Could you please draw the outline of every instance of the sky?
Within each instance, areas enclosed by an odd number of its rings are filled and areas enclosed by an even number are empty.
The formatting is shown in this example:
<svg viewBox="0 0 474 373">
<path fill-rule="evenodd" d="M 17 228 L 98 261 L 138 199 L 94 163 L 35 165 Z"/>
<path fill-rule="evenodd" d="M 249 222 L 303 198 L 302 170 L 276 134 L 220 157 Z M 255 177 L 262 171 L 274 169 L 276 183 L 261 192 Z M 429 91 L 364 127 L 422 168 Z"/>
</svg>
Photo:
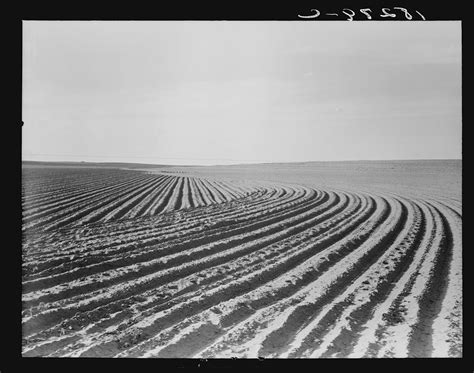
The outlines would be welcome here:
<svg viewBox="0 0 474 373">
<path fill-rule="evenodd" d="M 461 23 L 457 21 L 363 22 L 267 21 L 23 21 L 23 130 L 22 155 L 24 160 L 118 162 L 199 165 L 274 162 L 405 159 L 460 159 L 462 138 L 461 105 Z"/>
</svg>

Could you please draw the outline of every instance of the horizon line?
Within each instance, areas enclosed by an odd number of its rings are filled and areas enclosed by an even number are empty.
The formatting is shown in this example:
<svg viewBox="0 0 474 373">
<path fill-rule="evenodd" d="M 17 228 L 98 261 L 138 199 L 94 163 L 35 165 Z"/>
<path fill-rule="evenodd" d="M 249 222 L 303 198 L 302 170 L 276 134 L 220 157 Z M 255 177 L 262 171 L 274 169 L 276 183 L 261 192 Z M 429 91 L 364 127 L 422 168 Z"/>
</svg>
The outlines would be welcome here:
<svg viewBox="0 0 474 373">
<path fill-rule="evenodd" d="M 458 161 L 462 161 L 462 157 L 460 158 L 420 158 L 398 159 L 362 159 L 340 160 L 319 160 L 297 161 L 282 161 L 266 162 L 244 163 L 214 164 L 177 164 L 155 163 L 146 163 L 122 161 L 82 161 L 60 160 L 49 161 L 43 160 L 22 159 L 22 163 L 26 162 L 41 163 L 53 163 L 85 164 L 125 164 L 136 165 L 157 166 L 180 167 L 203 167 L 226 166 L 238 166 L 278 164 L 288 164 L 311 163 L 319 163 L 364 162 L 383 162 L 406 161 Z"/>
</svg>

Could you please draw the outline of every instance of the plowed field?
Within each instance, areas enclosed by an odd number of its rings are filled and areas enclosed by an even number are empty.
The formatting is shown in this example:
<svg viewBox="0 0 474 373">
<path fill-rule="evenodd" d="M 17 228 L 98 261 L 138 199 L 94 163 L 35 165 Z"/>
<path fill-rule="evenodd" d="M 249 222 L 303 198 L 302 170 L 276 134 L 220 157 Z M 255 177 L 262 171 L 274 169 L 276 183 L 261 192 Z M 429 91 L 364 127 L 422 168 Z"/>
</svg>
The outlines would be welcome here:
<svg viewBox="0 0 474 373">
<path fill-rule="evenodd" d="M 24 167 L 22 203 L 23 211 L 23 356 L 140 357 L 369 357 L 460 357 L 462 353 L 462 205 L 460 193 L 443 192 L 443 185 L 426 180 L 426 188 L 422 188 L 419 180 L 411 186 L 409 177 L 382 187 L 367 176 L 347 189 L 340 183 L 309 181 L 282 177 L 277 182 L 254 170 L 251 178 L 242 171 L 230 175 L 182 169 L 178 172 L 62 167 Z"/>
</svg>

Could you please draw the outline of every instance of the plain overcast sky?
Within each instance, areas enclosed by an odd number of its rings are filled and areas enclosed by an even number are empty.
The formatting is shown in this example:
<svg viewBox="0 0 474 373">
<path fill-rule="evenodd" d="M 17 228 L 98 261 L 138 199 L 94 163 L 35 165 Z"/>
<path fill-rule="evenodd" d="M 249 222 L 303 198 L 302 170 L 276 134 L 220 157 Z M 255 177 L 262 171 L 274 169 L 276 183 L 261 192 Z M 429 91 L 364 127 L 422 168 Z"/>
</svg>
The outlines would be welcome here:
<svg viewBox="0 0 474 373">
<path fill-rule="evenodd" d="M 336 160 L 461 158 L 461 22 L 319 22 L 315 21 L 235 22 L 225 21 L 163 22 L 24 21 L 23 29 L 23 160 L 99 161 L 174 164 L 215 164 Z"/>
</svg>

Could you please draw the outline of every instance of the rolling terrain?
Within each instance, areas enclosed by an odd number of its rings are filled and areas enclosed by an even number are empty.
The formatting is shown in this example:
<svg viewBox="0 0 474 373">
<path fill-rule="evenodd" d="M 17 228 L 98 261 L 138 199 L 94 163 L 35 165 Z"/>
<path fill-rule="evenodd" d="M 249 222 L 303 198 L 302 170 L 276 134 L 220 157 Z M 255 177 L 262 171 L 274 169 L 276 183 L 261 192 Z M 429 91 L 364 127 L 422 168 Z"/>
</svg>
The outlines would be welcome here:
<svg viewBox="0 0 474 373">
<path fill-rule="evenodd" d="M 22 304 L 23 356 L 100 357 L 199 357 L 203 358 L 252 357 L 312 358 L 343 357 L 462 357 L 462 213 L 460 161 L 419 162 L 411 164 L 395 163 L 272 165 L 140 169 L 24 166 L 22 187 L 23 229 Z"/>
</svg>

